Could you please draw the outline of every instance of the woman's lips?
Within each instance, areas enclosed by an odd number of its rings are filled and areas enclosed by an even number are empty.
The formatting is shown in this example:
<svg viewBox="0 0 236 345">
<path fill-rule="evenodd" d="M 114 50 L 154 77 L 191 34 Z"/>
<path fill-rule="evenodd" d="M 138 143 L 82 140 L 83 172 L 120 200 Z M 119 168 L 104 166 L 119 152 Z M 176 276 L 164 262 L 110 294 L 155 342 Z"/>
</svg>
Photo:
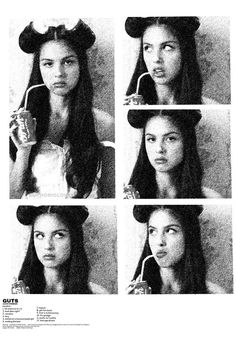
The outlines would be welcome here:
<svg viewBox="0 0 236 345">
<path fill-rule="evenodd" d="M 62 88 L 66 86 L 66 83 L 64 82 L 55 82 L 54 84 L 53 82 L 53 87 L 60 88 Z"/>
<path fill-rule="evenodd" d="M 160 68 L 154 68 L 153 71 L 153 75 L 157 77 L 162 77 L 166 74 L 165 73 L 164 69 Z"/>
<path fill-rule="evenodd" d="M 43 255 L 43 259 L 46 260 L 54 260 L 55 259 L 55 255 L 51 254 L 45 254 L 47 255 Z"/>
<path fill-rule="evenodd" d="M 167 159 L 163 158 L 157 158 L 154 160 L 156 164 L 165 164 L 167 161 Z"/>
<path fill-rule="evenodd" d="M 156 253 L 156 257 L 158 258 L 162 258 L 167 255 L 167 252 L 165 251 L 160 251 Z"/>
</svg>

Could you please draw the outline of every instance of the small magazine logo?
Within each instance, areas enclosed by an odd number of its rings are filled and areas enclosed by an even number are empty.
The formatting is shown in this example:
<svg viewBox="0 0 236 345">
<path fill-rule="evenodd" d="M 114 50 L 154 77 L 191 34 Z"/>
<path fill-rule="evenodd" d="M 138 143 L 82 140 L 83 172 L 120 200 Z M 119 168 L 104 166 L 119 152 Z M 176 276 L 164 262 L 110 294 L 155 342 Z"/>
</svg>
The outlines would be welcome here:
<svg viewBox="0 0 236 345">
<path fill-rule="evenodd" d="M 3 305 L 6 305 L 4 306 L 9 305 L 18 305 L 18 299 L 12 298 L 5 298 L 1 301 L 3 301 Z"/>
</svg>

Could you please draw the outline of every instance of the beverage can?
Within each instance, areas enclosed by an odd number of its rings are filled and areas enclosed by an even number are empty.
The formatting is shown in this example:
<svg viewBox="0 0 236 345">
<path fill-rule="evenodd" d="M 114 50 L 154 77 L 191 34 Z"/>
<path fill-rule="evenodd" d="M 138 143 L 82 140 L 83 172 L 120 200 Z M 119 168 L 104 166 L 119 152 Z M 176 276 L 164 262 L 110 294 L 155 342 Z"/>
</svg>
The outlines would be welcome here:
<svg viewBox="0 0 236 345">
<path fill-rule="evenodd" d="M 151 287 L 148 286 L 147 281 L 142 281 L 137 283 L 136 283 L 133 294 L 151 294 Z"/>
<path fill-rule="evenodd" d="M 16 116 L 15 121 L 17 122 L 18 128 L 18 136 L 21 143 L 24 146 L 32 145 L 36 143 L 35 123 L 32 117 L 30 112 L 27 110 L 23 110 L 19 112 L 16 112 Z"/>
<path fill-rule="evenodd" d="M 131 99 L 130 98 L 130 103 L 128 104 L 133 105 L 141 105 L 145 104 L 144 100 L 142 95 L 136 94 L 135 93 Z"/>
<path fill-rule="evenodd" d="M 14 294 L 29 294 L 30 292 L 29 293 L 29 288 L 27 288 L 25 284 L 21 279 L 20 281 L 16 280 L 12 285 L 11 289 L 11 293 Z"/>
</svg>

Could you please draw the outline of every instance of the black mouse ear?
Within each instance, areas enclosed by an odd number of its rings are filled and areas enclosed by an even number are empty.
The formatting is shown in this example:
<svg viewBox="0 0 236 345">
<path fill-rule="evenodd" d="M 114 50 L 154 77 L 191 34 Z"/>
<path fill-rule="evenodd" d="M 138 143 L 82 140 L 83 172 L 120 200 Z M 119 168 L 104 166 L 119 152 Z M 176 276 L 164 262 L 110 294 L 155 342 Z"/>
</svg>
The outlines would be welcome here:
<svg viewBox="0 0 236 345">
<path fill-rule="evenodd" d="M 35 216 L 37 212 L 37 207 L 33 206 L 19 206 L 16 213 L 18 221 L 22 224 L 25 225 L 31 225 Z"/>
<path fill-rule="evenodd" d="M 22 32 L 19 37 L 19 45 L 22 50 L 26 53 L 34 53 L 36 49 L 40 44 L 42 38 L 42 34 L 39 33 L 34 30 L 33 26 L 33 22 L 32 22 L 27 26 L 26 26 L 24 30 Z"/>
<path fill-rule="evenodd" d="M 125 25 L 125 29 L 128 35 L 134 38 L 138 38 L 141 37 L 144 30 L 145 24 L 145 18 L 141 17 L 128 17 L 126 20 Z"/>
<path fill-rule="evenodd" d="M 78 44 L 86 49 L 90 48 L 94 43 L 96 39 L 96 37 L 94 33 L 88 25 L 86 24 L 80 19 L 76 26 L 72 29 L 73 30 L 68 31 L 71 36 L 71 39 L 78 43 Z"/>
</svg>

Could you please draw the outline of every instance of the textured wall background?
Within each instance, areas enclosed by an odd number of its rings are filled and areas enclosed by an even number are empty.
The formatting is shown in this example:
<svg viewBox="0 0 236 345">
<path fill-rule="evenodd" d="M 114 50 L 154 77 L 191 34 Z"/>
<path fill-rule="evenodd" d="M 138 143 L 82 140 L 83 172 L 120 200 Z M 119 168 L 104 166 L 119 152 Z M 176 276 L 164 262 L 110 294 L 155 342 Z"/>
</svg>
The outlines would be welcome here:
<svg viewBox="0 0 236 345">
<path fill-rule="evenodd" d="M 202 118 L 196 128 L 199 154 L 204 170 L 204 174 L 203 185 L 213 189 L 220 193 L 224 198 L 231 198 L 231 159 L 230 136 L 230 114 L 228 110 L 223 110 L 201 110 Z M 136 160 L 140 145 L 141 130 L 135 129 L 128 124 L 127 117 L 127 112 L 124 112 L 123 131 L 124 129 L 124 144 L 123 148 L 124 166 L 123 170 L 124 178 L 124 182 L 128 183 L 130 177 Z"/>
<path fill-rule="evenodd" d="M 204 210 L 200 217 L 202 243 L 207 266 L 207 279 L 212 282 L 218 284 L 225 289 L 227 293 L 233 293 L 233 279 L 232 244 L 232 226 L 231 221 L 232 217 L 231 206 L 225 205 L 205 205 Z M 137 265 L 146 237 L 146 226 L 137 222 L 132 215 L 133 206 L 128 205 L 123 208 L 124 224 L 125 261 L 126 265 L 125 277 L 127 285 L 131 281 Z"/>
<path fill-rule="evenodd" d="M 88 206 L 89 216 L 83 226 L 85 242 L 85 246 L 91 268 L 90 277 L 90 281 L 98 284 L 106 288 L 111 293 L 117 293 L 117 245 L 116 222 L 116 214 L 115 207 L 111 206 Z M 12 277 L 17 277 L 26 253 L 31 227 L 21 225 L 16 218 L 16 206 L 11 206 L 11 234 L 12 242 L 11 254 L 12 259 L 11 266 Z"/>
<path fill-rule="evenodd" d="M 213 99 L 219 103 L 226 104 L 230 104 L 230 28 L 229 17 L 222 17 L 219 16 L 215 17 L 200 17 L 201 25 L 196 34 L 196 38 L 198 57 L 204 83 L 203 92 L 203 96 Z M 139 49 L 139 39 L 134 39 L 128 36 L 125 31 L 123 26 L 123 75 L 124 95 L 128 85 L 134 69 Z"/>
<path fill-rule="evenodd" d="M 114 115 L 114 36 L 113 23 L 112 19 L 102 18 L 83 18 L 84 22 L 88 24 L 94 32 L 96 36 L 95 44 L 88 50 L 89 63 L 90 71 L 94 87 L 94 106 L 111 114 Z M 10 98 L 10 109 L 14 110 L 18 108 L 21 99 L 28 81 L 29 75 L 31 70 L 32 54 L 27 54 L 21 51 L 18 45 L 18 39 L 19 35 L 24 28 L 32 19 L 17 19 L 10 22 L 9 35 L 10 39 L 9 44 Z"/>
</svg>

